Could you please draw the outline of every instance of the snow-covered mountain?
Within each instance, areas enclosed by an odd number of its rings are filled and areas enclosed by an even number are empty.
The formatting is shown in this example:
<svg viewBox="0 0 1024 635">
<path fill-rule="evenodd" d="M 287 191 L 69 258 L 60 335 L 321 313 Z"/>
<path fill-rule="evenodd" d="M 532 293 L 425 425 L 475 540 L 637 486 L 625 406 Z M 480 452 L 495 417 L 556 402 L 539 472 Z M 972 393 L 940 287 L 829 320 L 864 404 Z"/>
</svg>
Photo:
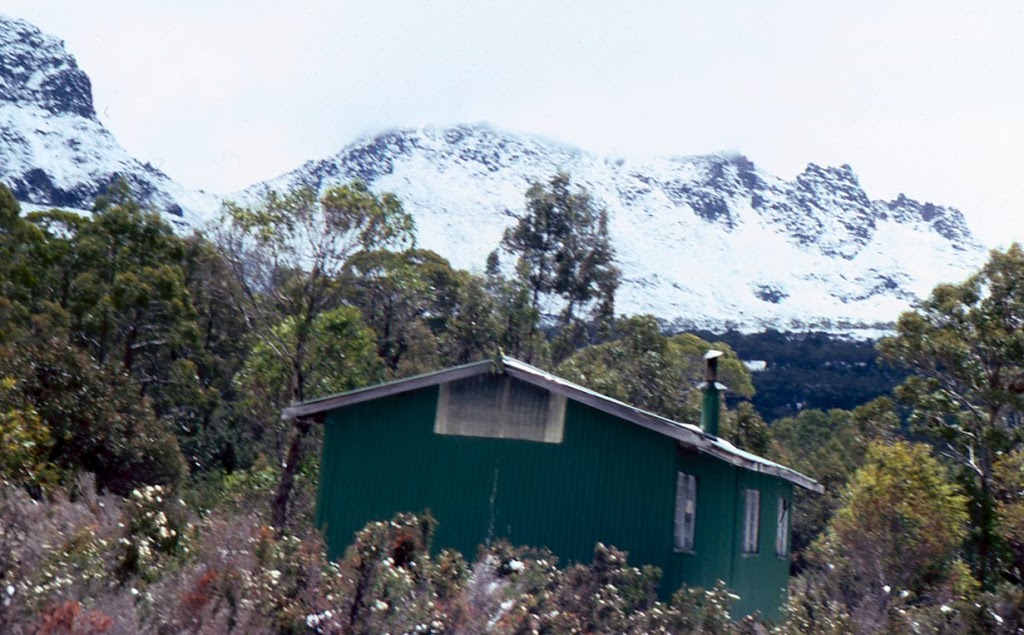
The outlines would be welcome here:
<svg viewBox="0 0 1024 635">
<path fill-rule="evenodd" d="M 124 178 L 143 202 L 174 217 L 183 215 L 187 209 L 208 209 L 216 205 L 216 198 L 188 190 L 151 165 L 141 163 L 126 152 L 96 117 L 89 77 L 79 68 L 61 40 L 43 33 L 30 23 L 0 15 L 0 181 L 12 189 L 19 200 L 37 206 L 56 206 L 75 209 L 90 209 L 96 197 L 118 178 Z"/>
<path fill-rule="evenodd" d="M 810 165 L 791 182 L 765 173 L 743 156 L 726 154 L 633 160 L 603 156 L 535 137 L 508 133 L 484 126 L 395 130 L 358 141 L 328 159 L 308 162 L 297 170 L 247 190 L 243 198 L 254 201 L 269 189 L 284 190 L 301 185 L 321 189 L 359 177 L 377 190 L 395 192 L 416 218 L 420 246 L 440 252 L 460 268 L 481 269 L 489 252 L 499 245 L 503 231 L 524 210 L 524 195 L 531 182 L 546 181 L 558 170 L 566 171 L 610 213 L 610 232 L 624 276 L 616 307 L 623 313 L 651 313 L 676 327 L 803 330 L 812 328 L 868 335 L 885 327 L 938 282 L 962 280 L 982 263 L 986 254 L 958 210 L 915 201 L 902 195 L 891 201 L 870 200 L 851 168 Z"/>
<path fill-rule="evenodd" d="M 791 182 L 765 173 L 742 155 L 714 155 L 633 160 L 604 156 L 536 137 L 505 132 L 485 126 L 392 130 L 355 142 L 328 159 L 309 162 L 294 171 L 230 196 L 254 204 L 266 190 L 308 185 L 319 189 L 359 178 L 378 191 L 394 191 L 416 218 L 420 245 L 444 255 L 457 267 L 479 270 L 524 206 L 524 194 L 532 182 L 545 181 L 562 169 L 610 212 L 610 232 L 624 276 L 617 306 L 620 313 L 653 313 L 669 325 L 718 329 L 820 329 L 869 335 L 884 327 L 938 282 L 960 280 L 979 266 L 986 255 L 958 210 L 917 202 L 901 195 L 893 201 L 870 200 L 849 166 L 823 167 L 812 164 Z M 221 202 L 218 196 L 187 190 L 160 171 L 131 157 L 96 118 L 89 79 L 59 41 L 23 21 L 0 16 L 0 178 L 29 208 L 43 206 L 88 209 L 99 194 L 118 177 L 126 179 L 140 200 L 184 226 L 203 223 Z"/>
</svg>

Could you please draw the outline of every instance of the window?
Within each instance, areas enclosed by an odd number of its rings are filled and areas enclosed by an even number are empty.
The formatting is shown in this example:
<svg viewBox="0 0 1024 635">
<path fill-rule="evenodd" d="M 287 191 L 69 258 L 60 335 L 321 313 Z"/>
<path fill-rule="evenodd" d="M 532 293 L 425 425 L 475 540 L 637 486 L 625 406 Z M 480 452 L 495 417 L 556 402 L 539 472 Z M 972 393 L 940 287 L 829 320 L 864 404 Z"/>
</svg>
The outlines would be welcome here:
<svg viewBox="0 0 1024 635">
<path fill-rule="evenodd" d="M 505 375 L 484 374 L 440 385 L 434 428 L 436 434 L 477 437 L 526 440 L 550 443 L 561 443 L 563 439 L 566 398 L 543 389 Z"/>
<path fill-rule="evenodd" d="M 788 543 L 790 522 L 791 502 L 784 498 L 778 497 L 778 512 L 776 534 L 776 555 L 783 557 L 788 556 Z"/>
<path fill-rule="evenodd" d="M 677 478 L 674 539 L 674 548 L 679 551 L 694 551 L 695 518 L 697 487 L 697 477 L 679 471 Z"/>
<path fill-rule="evenodd" d="M 758 554 L 759 530 L 760 492 L 755 489 L 745 489 L 745 518 L 743 536 L 743 554 Z"/>
</svg>

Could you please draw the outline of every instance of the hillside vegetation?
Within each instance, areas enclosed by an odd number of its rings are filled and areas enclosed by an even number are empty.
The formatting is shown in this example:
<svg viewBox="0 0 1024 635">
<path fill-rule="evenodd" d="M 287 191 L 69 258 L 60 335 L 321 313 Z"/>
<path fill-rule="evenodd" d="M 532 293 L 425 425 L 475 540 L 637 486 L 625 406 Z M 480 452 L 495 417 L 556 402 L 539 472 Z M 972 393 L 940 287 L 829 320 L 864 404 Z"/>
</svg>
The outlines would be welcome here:
<svg viewBox="0 0 1024 635">
<path fill-rule="evenodd" d="M 416 228 L 398 199 L 355 182 L 319 195 L 305 189 L 270 195 L 254 206 L 227 205 L 217 224 L 184 237 L 137 204 L 126 186 L 114 186 L 87 217 L 56 210 L 23 214 L 11 193 L 0 186 L 0 633 L 254 632 L 435 633 L 705 632 L 866 633 L 1016 632 L 1024 626 L 1024 451 L 1018 423 L 1024 410 L 1024 250 L 994 251 L 985 267 L 963 284 L 939 286 L 916 310 L 899 317 L 896 335 L 878 345 L 885 367 L 865 344 L 777 333 L 753 336 L 665 334 L 652 316 L 622 316 L 614 311 L 620 276 L 605 214 L 563 173 L 526 191 L 526 210 L 476 274 L 416 246 Z M 312 519 L 321 431 L 307 421 L 281 422 L 280 410 L 289 403 L 493 356 L 498 350 L 610 395 L 679 420 L 697 421 L 703 353 L 713 347 L 725 352 L 720 371 L 734 396 L 722 418 L 723 434 L 736 444 L 802 471 L 826 485 L 825 495 L 801 495 L 794 520 L 791 595 L 784 624 L 765 625 L 729 614 L 729 589 L 680 589 L 669 603 L 657 601 L 660 572 L 609 545 L 595 545 L 591 563 L 561 563 L 541 545 L 493 544 L 472 555 L 429 549 L 436 521 L 419 510 L 362 529 L 340 562 L 329 562 Z M 767 371 L 752 375 L 740 359 L 772 359 Z"/>
</svg>

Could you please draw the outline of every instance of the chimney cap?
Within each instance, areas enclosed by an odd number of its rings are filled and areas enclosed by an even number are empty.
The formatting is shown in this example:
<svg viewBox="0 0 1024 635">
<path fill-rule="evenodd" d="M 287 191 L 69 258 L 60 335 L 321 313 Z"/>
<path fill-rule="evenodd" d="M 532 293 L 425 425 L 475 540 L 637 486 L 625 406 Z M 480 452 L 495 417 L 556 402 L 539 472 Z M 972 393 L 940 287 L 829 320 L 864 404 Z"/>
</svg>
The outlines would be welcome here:
<svg viewBox="0 0 1024 635">
<path fill-rule="evenodd" d="M 706 381 L 697 385 L 697 389 L 703 390 L 712 386 L 719 391 L 729 391 L 728 386 L 717 381 L 712 382 Z"/>
<path fill-rule="evenodd" d="M 725 354 L 722 351 L 711 349 L 704 355 L 704 359 L 709 360 L 717 358 Z"/>
</svg>

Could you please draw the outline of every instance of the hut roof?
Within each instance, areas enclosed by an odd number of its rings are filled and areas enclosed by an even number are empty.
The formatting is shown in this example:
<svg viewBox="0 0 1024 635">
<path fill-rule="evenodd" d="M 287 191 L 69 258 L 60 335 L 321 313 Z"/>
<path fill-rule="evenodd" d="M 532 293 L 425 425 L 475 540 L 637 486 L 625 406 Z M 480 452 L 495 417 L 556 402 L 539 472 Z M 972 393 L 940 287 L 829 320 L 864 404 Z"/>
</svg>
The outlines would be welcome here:
<svg viewBox="0 0 1024 635">
<path fill-rule="evenodd" d="M 504 374 L 592 407 L 634 424 L 675 439 L 683 446 L 696 451 L 709 454 L 738 467 L 779 477 L 806 489 L 820 493 L 824 491 L 823 487 L 811 478 L 789 468 L 738 448 L 724 439 L 705 434 L 697 425 L 678 422 L 630 405 L 553 375 L 516 359 L 502 356 L 494 360 L 485 360 L 298 403 L 284 409 L 282 419 L 320 417 L 328 411 L 359 403 L 488 373 Z"/>
</svg>

